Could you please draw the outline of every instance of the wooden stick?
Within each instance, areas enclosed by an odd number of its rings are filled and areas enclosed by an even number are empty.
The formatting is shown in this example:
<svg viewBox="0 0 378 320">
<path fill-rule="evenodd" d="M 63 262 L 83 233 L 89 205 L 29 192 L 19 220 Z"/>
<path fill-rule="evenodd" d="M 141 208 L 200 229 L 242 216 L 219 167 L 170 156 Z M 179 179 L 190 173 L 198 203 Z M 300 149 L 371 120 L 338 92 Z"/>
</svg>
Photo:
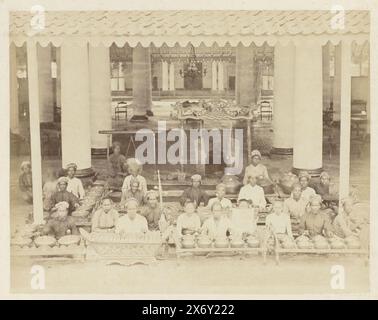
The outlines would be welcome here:
<svg viewBox="0 0 378 320">
<path fill-rule="evenodd" d="M 157 169 L 158 179 L 158 188 L 159 192 L 160 206 L 161 211 L 163 208 L 162 190 L 160 175 L 160 171 L 158 170 Z"/>
</svg>

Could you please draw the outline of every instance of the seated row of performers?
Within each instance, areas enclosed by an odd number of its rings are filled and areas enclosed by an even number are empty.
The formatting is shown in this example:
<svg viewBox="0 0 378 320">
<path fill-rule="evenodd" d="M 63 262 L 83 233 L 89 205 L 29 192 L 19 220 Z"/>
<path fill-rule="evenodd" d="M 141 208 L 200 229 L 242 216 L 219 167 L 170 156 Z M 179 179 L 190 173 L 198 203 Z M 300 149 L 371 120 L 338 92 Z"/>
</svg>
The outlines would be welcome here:
<svg viewBox="0 0 378 320">
<path fill-rule="evenodd" d="M 218 200 L 211 205 L 211 213 L 204 219 L 200 219 L 195 202 L 187 200 L 184 205 L 183 212 L 177 218 L 176 223 L 167 211 L 157 210 L 159 215 L 152 214 L 146 207 L 140 208 L 136 199 L 129 199 L 126 203 L 126 209 L 127 213 L 121 216 L 114 207 L 111 198 L 104 198 L 99 209 L 94 214 L 92 220 L 92 232 L 112 232 L 126 235 L 143 234 L 149 231 L 161 231 L 163 240 L 178 239 L 189 234 L 205 235 L 212 239 L 233 235 L 243 236 L 256 235 L 258 215 L 247 199 L 241 199 L 236 207 L 226 211 Z M 363 235 L 366 230 L 366 222 L 357 214 L 353 211 L 353 199 L 348 198 L 343 201 L 342 209 L 332 223 L 329 215 L 322 211 L 321 206 L 322 198 L 318 195 L 314 195 L 310 199 L 307 209 L 300 218 L 296 234 L 309 236 L 310 238 L 320 235 L 326 237 L 336 236 L 342 238 L 351 236 L 364 237 L 363 241 L 367 242 L 369 238 Z M 69 203 L 62 201 L 56 205 L 57 210 L 48 221 L 43 229 L 43 233 L 59 238 L 67 234 L 78 234 L 74 220 L 68 213 Z M 283 202 L 275 200 L 272 211 L 266 218 L 265 224 L 269 230 L 272 230 L 280 241 L 284 241 L 288 238 L 293 239 L 293 224 Z M 156 193 L 153 199 L 157 200 Z"/>
</svg>

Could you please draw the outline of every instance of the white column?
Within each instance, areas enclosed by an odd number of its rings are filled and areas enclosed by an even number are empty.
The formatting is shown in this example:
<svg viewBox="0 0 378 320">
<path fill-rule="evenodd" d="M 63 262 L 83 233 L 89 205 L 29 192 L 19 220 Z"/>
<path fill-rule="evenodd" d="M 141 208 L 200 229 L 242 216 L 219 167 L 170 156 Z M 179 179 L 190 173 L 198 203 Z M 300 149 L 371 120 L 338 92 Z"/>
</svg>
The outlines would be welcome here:
<svg viewBox="0 0 378 320">
<path fill-rule="evenodd" d="M 147 112 L 151 110 L 152 102 L 152 94 L 151 71 L 151 65 L 150 48 L 144 48 L 139 45 L 133 49 L 133 108 L 134 112 L 131 121 L 143 121 L 148 120 L 147 116 Z"/>
<path fill-rule="evenodd" d="M 284 46 L 279 43 L 276 44 L 274 51 L 274 105 L 273 130 L 274 132 L 272 153 L 277 154 L 293 154 L 294 121 L 294 78 L 295 56 L 295 46 L 291 43 Z"/>
<path fill-rule="evenodd" d="M 351 73 L 350 69 L 351 65 L 351 47 L 349 42 L 342 41 L 340 45 L 341 49 L 341 78 L 340 95 L 341 99 L 340 128 L 340 167 L 339 190 L 339 195 L 341 199 L 349 195 L 350 164 L 350 143 L 351 109 Z"/>
<path fill-rule="evenodd" d="M 218 90 L 218 86 L 217 79 L 218 78 L 217 71 L 217 63 L 216 61 L 212 61 L 212 91 L 216 91 Z"/>
<path fill-rule="evenodd" d="M 92 174 L 91 163 L 91 141 L 89 91 L 89 79 L 88 50 L 87 46 L 81 47 L 66 40 L 61 46 L 61 102 L 62 106 L 61 113 L 62 156 L 62 166 L 64 167 L 69 163 L 73 162 L 77 164 L 78 168 L 78 175 L 83 176 Z"/>
<path fill-rule="evenodd" d="M 43 211 L 42 188 L 41 147 L 40 132 L 39 109 L 40 102 L 39 97 L 38 70 L 38 64 L 36 44 L 29 41 L 27 43 L 27 54 L 28 76 L 29 107 L 30 123 L 30 137 L 31 155 L 33 191 L 33 220 L 35 224 L 39 224 L 43 223 Z"/>
<path fill-rule="evenodd" d="M 219 61 L 218 64 L 218 91 L 224 91 L 224 65 L 223 61 Z"/>
<path fill-rule="evenodd" d="M 341 88 L 341 45 L 337 45 L 333 48 L 335 49 L 334 64 L 334 71 L 333 92 L 333 108 L 334 112 L 333 117 L 334 121 L 340 121 L 341 98 L 340 96 Z"/>
<path fill-rule="evenodd" d="M 323 63 L 323 93 L 323 110 L 329 109 L 332 92 L 331 91 L 330 67 L 330 52 L 329 43 L 325 44 L 322 49 Z"/>
<path fill-rule="evenodd" d="M 97 133 L 100 130 L 109 130 L 112 128 L 111 107 L 110 69 L 110 61 L 109 48 L 100 45 L 96 47 L 89 46 L 89 62 L 90 109 L 91 143 L 92 153 L 96 153 L 106 151 L 107 145 L 107 135 Z"/>
<path fill-rule="evenodd" d="M 17 70 L 16 47 L 14 43 L 11 43 L 10 46 L 10 99 L 10 129 L 13 134 L 20 134 L 19 119 L 19 114 L 18 93 L 18 89 Z"/>
<path fill-rule="evenodd" d="M 254 46 L 245 47 L 240 43 L 236 48 L 236 102 L 243 106 L 249 106 L 255 102 L 254 79 Z"/>
<path fill-rule="evenodd" d="M 175 66 L 173 62 L 172 61 L 169 65 L 169 91 L 174 91 L 175 89 Z"/>
<path fill-rule="evenodd" d="M 294 130 L 293 171 L 296 173 L 301 170 L 305 170 L 314 175 L 319 174 L 322 168 L 322 141 L 323 137 L 322 118 L 322 47 L 315 43 L 303 42 L 297 46 L 296 45 L 294 83 L 295 83 L 294 98 Z"/>
<path fill-rule="evenodd" d="M 43 47 L 38 44 L 37 45 L 38 68 L 39 86 L 40 115 L 40 123 L 49 122 L 53 122 L 54 118 L 54 113 L 53 90 L 53 85 L 51 73 L 51 46 L 49 45 Z"/>
<path fill-rule="evenodd" d="M 168 91 L 169 89 L 169 74 L 168 65 L 167 61 L 162 61 L 162 90 L 164 91 Z"/>
<path fill-rule="evenodd" d="M 61 62 L 60 58 L 61 56 L 60 47 L 56 47 L 56 59 L 57 69 L 56 88 L 56 104 L 57 106 L 61 106 Z"/>
</svg>

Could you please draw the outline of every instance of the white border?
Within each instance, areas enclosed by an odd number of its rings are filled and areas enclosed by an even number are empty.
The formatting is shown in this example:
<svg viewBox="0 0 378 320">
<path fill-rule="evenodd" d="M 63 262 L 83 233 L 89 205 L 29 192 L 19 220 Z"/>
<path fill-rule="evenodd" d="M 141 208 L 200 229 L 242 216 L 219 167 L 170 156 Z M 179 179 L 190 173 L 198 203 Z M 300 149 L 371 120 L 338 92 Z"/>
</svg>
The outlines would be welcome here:
<svg viewBox="0 0 378 320">
<path fill-rule="evenodd" d="M 378 119 L 377 98 L 378 87 L 377 83 L 378 73 L 377 59 L 378 53 L 378 2 L 374 0 L 369 1 L 351 0 L 328 1 L 322 0 L 313 1 L 293 0 L 280 1 L 276 0 L 254 1 L 232 0 L 185 1 L 181 0 L 130 0 L 126 1 L 114 0 L 103 1 L 99 0 L 86 1 L 82 0 L 68 0 L 30 1 L 26 0 L 6 1 L 0 3 L 0 34 L 1 38 L 0 57 L 0 64 L 2 72 L 0 95 L 2 109 L 0 121 L 1 151 L 2 158 L 0 162 L 2 191 L 0 197 L 0 297 L 7 299 L 83 299 L 126 299 L 216 299 L 221 297 L 227 299 L 317 299 L 360 299 L 365 298 L 376 299 L 378 290 L 378 278 L 375 274 L 378 269 L 377 253 L 378 247 L 375 243 L 378 239 L 376 228 L 377 219 L 375 216 L 378 208 L 376 203 L 378 178 L 377 171 L 377 122 L 373 119 Z M 371 99 L 371 179 L 371 248 L 370 285 L 371 293 L 367 295 L 326 294 L 322 295 L 193 295 L 132 295 L 128 294 L 116 295 L 69 295 L 51 294 L 31 295 L 9 294 L 10 275 L 9 262 L 9 107 L 9 75 L 9 68 L 8 31 L 9 23 L 7 14 L 9 10 L 29 10 L 35 4 L 42 5 L 48 10 L 199 10 L 329 10 L 334 5 L 341 5 L 347 10 L 371 10 L 371 33 L 370 37 L 371 59 Z"/>
</svg>

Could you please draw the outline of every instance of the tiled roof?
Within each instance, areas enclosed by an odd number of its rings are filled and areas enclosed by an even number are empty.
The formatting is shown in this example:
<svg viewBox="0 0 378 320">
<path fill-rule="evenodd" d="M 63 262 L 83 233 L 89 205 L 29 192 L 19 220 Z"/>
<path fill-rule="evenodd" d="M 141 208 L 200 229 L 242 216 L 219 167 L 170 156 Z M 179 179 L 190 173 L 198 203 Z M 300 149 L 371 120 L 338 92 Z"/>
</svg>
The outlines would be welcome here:
<svg viewBox="0 0 378 320">
<path fill-rule="evenodd" d="M 338 35 L 351 34 L 369 34 L 370 20 L 369 11 L 345 11 L 345 29 L 332 29 L 331 20 L 334 15 L 329 11 L 50 11 L 45 14 L 45 29 L 38 32 L 38 36 L 45 37 L 64 36 L 68 35 L 89 37 L 128 36 L 184 36 L 188 37 L 203 36 L 277 36 L 334 34 Z M 31 30 L 30 22 L 32 18 L 32 13 L 19 11 L 10 13 L 10 35 L 16 37 L 29 35 Z"/>
</svg>

